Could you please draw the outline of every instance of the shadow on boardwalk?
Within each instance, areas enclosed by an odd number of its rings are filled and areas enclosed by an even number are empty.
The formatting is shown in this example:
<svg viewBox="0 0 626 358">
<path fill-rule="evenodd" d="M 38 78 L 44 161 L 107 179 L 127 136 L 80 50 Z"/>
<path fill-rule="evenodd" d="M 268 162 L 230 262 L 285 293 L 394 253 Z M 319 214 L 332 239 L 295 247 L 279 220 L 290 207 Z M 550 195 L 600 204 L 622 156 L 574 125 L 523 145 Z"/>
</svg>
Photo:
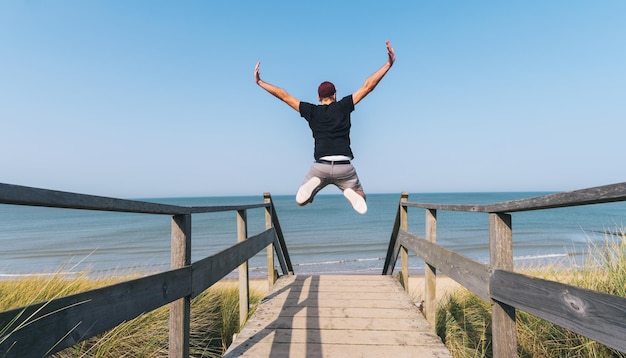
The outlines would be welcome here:
<svg viewBox="0 0 626 358">
<path fill-rule="evenodd" d="M 451 357 L 447 349 L 399 284 L 392 277 L 379 275 L 328 275 L 324 276 L 284 276 L 278 282 L 275 288 L 262 302 L 255 313 L 235 340 L 224 357 L 304 357 L 313 358 L 347 356 L 354 357 Z"/>
</svg>

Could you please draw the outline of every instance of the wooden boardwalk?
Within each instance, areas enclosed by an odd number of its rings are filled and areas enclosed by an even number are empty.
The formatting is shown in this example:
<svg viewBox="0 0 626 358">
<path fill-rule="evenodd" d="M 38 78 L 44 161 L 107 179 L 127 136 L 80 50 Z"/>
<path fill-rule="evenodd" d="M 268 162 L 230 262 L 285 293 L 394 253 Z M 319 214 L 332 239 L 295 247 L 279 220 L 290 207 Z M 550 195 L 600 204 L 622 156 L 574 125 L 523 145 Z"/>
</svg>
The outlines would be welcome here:
<svg viewBox="0 0 626 358">
<path fill-rule="evenodd" d="M 438 358 L 451 357 L 449 352 L 418 309 L 411 301 L 397 280 L 390 276 L 376 275 L 323 275 L 319 276 L 284 276 L 280 278 L 274 288 L 262 302 L 226 353 L 224 357 L 304 357 L 311 358 L 334 357 L 405 357 Z"/>
</svg>

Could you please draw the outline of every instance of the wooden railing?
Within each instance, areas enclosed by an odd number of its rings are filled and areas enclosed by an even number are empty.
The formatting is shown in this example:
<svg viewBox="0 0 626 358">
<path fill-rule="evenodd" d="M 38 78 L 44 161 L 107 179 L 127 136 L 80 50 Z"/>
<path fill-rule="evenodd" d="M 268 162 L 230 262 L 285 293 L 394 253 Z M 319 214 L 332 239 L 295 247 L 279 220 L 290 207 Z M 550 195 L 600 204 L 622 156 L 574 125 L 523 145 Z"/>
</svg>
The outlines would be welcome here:
<svg viewBox="0 0 626 358">
<path fill-rule="evenodd" d="M 516 309 L 527 312 L 622 352 L 626 352 L 626 298 L 533 277 L 514 272 L 513 268 L 512 231 L 512 219 L 509 213 L 604 203 L 626 201 L 626 183 L 610 185 L 563 193 L 486 205 L 458 205 L 415 203 L 408 202 L 408 193 L 402 193 L 384 267 L 383 274 L 392 275 L 399 253 L 401 257 L 401 281 L 408 291 L 408 251 L 412 252 L 425 261 L 424 313 L 431 325 L 435 327 L 435 311 L 436 275 L 439 270 L 491 304 L 493 357 L 517 357 L 517 343 L 515 313 Z M 437 210 L 488 213 L 490 263 L 486 265 L 437 245 Z M 408 207 L 425 209 L 425 239 L 408 232 Z"/>
<path fill-rule="evenodd" d="M 273 284 L 278 275 L 274 267 L 274 251 L 277 256 L 283 274 L 294 274 L 275 209 L 269 193 L 264 193 L 264 203 L 248 205 L 188 207 L 94 196 L 41 189 L 5 184 L 0 184 L 0 204 L 7 204 L 133 213 L 171 215 L 171 270 L 102 288 L 6 311 L 0 313 L 0 357 L 17 357 L 46 356 L 94 336 L 147 312 L 168 304 L 170 305 L 169 337 L 169 357 L 187 357 L 189 353 L 190 300 L 239 267 L 240 299 L 240 324 L 248 317 L 249 302 L 247 261 L 267 246 L 268 277 L 269 285 Z M 219 212 L 237 211 L 238 243 L 212 256 L 191 263 L 191 214 Z M 264 207 L 266 230 L 253 236 L 247 236 L 247 210 Z"/>
</svg>

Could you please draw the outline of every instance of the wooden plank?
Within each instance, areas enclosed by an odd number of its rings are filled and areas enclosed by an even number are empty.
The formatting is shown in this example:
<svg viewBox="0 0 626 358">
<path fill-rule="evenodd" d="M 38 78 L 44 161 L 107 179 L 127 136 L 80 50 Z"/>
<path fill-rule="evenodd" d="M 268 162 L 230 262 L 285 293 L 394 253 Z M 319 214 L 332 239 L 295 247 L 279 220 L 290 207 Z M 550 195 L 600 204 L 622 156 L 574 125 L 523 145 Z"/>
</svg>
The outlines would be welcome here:
<svg viewBox="0 0 626 358">
<path fill-rule="evenodd" d="M 169 313 L 169 357 L 187 357 L 189 353 L 190 311 L 190 296 L 188 295 L 171 303 Z M 191 264 L 191 214 L 177 215 L 172 218 L 171 227 L 171 269 L 176 269 L 186 267 Z"/>
<path fill-rule="evenodd" d="M 241 264 L 255 255 L 272 242 L 275 236 L 274 228 L 251 237 L 244 241 L 224 250 L 219 253 L 196 262 L 192 264 L 192 298 L 197 296 L 215 283 L 234 270 Z"/>
<path fill-rule="evenodd" d="M 372 346 L 383 345 L 390 346 L 395 344 L 402 345 L 406 347 L 421 346 L 427 345 L 438 346 L 442 344 L 440 339 L 435 335 L 427 332 L 398 330 L 392 331 L 371 329 L 373 330 L 331 329 L 333 330 L 315 329 L 308 327 L 305 329 L 294 329 L 290 327 L 286 329 L 256 329 L 248 331 L 253 334 L 249 337 L 241 336 L 249 343 L 256 343 L 264 341 L 268 343 L 314 343 L 323 344 L 327 346 L 340 345 L 347 343 L 358 346 L 362 350 L 365 345 L 366 350 Z"/>
<path fill-rule="evenodd" d="M 432 332 L 432 328 L 409 298 L 397 280 L 391 276 L 373 275 L 327 275 L 323 276 L 296 276 L 282 277 L 276 282 L 275 289 L 263 300 L 224 357 L 376 357 L 451 357 L 441 340 Z M 376 291 L 377 299 L 368 296 L 367 287 Z"/>
<path fill-rule="evenodd" d="M 424 277 L 425 279 L 424 296 L 425 298 L 423 311 L 428 322 L 434 327 L 436 323 L 435 319 L 436 309 L 436 278 L 437 270 L 435 266 L 426 261 Z M 426 241 L 433 244 L 436 244 L 437 238 L 436 232 L 437 232 L 437 211 L 432 209 L 427 209 L 425 212 L 425 221 Z"/>
<path fill-rule="evenodd" d="M 274 255 L 275 245 L 270 243 L 266 249 L 267 261 L 268 283 L 268 289 L 271 290 L 277 277 L 278 273 L 276 272 L 275 265 Z M 265 192 L 264 195 L 264 202 L 269 205 L 264 209 L 265 215 L 265 225 L 268 230 L 272 228 L 272 218 L 271 197 L 270 193 Z"/>
<path fill-rule="evenodd" d="M 349 342 L 339 345 L 328 345 L 308 342 L 304 343 L 275 343 L 271 341 L 265 341 L 263 342 L 251 342 L 238 347 L 223 357 L 228 358 L 235 358 L 283 357 L 296 358 L 327 358 L 348 357 L 371 358 L 440 358 L 451 357 L 446 348 L 438 345 L 428 346 L 416 346 L 382 345 L 371 345 L 364 351 L 361 346 L 352 344 Z M 253 347 L 253 351 L 248 350 Z"/>
<path fill-rule="evenodd" d="M 328 291 L 333 292 L 337 291 L 336 285 L 342 285 L 342 292 L 360 293 L 368 293 L 385 290 L 384 286 L 391 287 L 395 287 L 394 282 L 385 282 L 377 282 L 373 283 L 369 287 L 363 284 L 363 281 L 324 281 L 314 282 L 312 283 L 304 281 L 305 282 L 298 281 L 293 283 L 292 287 L 301 286 L 307 286 L 303 289 L 305 293 L 308 289 L 318 292 L 324 292 Z M 361 277 L 361 280 L 367 279 L 365 277 Z"/>
<path fill-rule="evenodd" d="M 359 274 L 330 274 L 326 275 L 317 276 L 313 275 L 299 275 L 292 284 L 295 284 L 305 282 L 309 282 L 313 281 L 317 283 L 324 282 L 332 282 L 336 283 L 340 282 L 351 283 L 358 283 L 371 282 L 391 284 L 391 285 L 395 286 L 398 284 L 395 284 L 396 280 L 391 280 L 383 275 Z"/>
<path fill-rule="evenodd" d="M 408 256 L 408 252 L 405 246 L 401 245 L 399 249 L 401 257 L 401 275 L 400 279 L 405 291 L 408 292 L 409 290 L 409 273 L 408 266 L 409 262 Z M 400 231 L 408 231 L 408 208 L 401 205 L 399 211 L 400 209 Z"/>
<path fill-rule="evenodd" d="M 273 297 L 272 302 L 288 305 L 293 301 L 297 302 L 304 299 L 322 299 L 344 301 L 344 300 L 363 301 L 389 301 L 404 300 L 404 298 L 393 293 L 377 291 L 379 292 L 368 292 L 364 290 L 360 292 L 351 291 L 333 292 L 332 291 L 326 292 L 319 292 L 315 290 L 302 289 L 299 296 L 295 297 L 287 292 L 280 293 Z M 358 295 L 361 293 L 365 293 L 367 295 Z"/>
<path fill-rule="evenodd" d="M 453 211 L 476 212 L 484 212 L 484 205 L 458 204 L 451 204 L 429 203 L 422 203 L 408 202 L 403 204 L 404 206 L 409 207 L 438 210 L 445 211 Z"/>
<path fill-rule="evenodd" d="M 312 278 L 312 276 L 299 276 L 290 286 L 300 286 L 315 287 L 318 291 L 329 290 L 335 291 L 339 288 L 335 287 L 341 284 L 341 290 L 345 290 L 351 288 L 365 292 L 374 292 L 379 289 L 382 289 L 386 293 L 386 289 L 382 286 L 397 287 L 397 280 L 390 280 L 389 277 L 381 275 L 375 275 L 371 277 L 373 275 L 325 275 L 318 278 Z"/>
<path fill-rule="evenodd" d="M 517 339 L 515 313 L 515 308 L 500 301 L 493 301 L 491 316 L 492 326 L 492 334 L 493 356 L 496 358 L 507 358 L 517 356 Z M 511 215 L 498 213 L 489 213 L 489 220 L 490 265 L 492 270 L 496 269 L 513 270 L 512 228 Z"/>
<path fill-rule="evenodd" d="M 244 260 L 240 265 L 238 269 L 239 293 L 239 305 L 240 327 L 244 325 L 248 317 L 249 313 L 250 300 L 249 293 L 249 278 L 248 261 Z M 237 239 L 239 244 L 246 241 L 248 236 L 247 227 L 247 211 L 243 210 L 237 210 Z"/>
<path fill-rule="evenodd" d="M 622 352 L 626 352 L 626 298 L 584 289 L 569 285 L 527 276 L 517 273 L 500 270 L 495 270 L 491 278 L 491 293 L 493 298 L 556 324 L 579 334 L 583 335 Z"/>
<path fill-rule="evenodd" d="M 275 232 L 276 237 L 274 245 L 275 245 L 277 254 L 283 275 L 293 275 L 294 272 L 293 267 L 284 238 L 277 212 L 276 211 L 273 202 L 271 202 L 272 222 Z"/>
<path fill-rule="evenodd" d="M 288 275 L 293 274 L 293 268 L 289 269 L 291 264 L 288 252 L 286 250 L 286 246 L 280 242 L 278 235 L 275 235 L 274 241 L 272 245 L 280 266 L 281 267 L 281 271 L 283 275 Z M 276 231 L 276 227 L 274 227 L 275 233 L 279 233 Z"/>
<path fill-rule="evenodd" d="M 82 194 L 29 187 L 0 183 L 0 204 L 6 204 L 48 207 L 104 211 L 136 213 L 177 215 L 241 210 L 265 207 L 265 203 L 259 204 L 224 206 L 201 206 L 189 207 L 115 198 Z"/>
<path fill-rule="evenodd" d="M 383 268 L 383 275 L 392 275 L 396 264 L 399 247 L 397 240 L 397 235 L 399 231 L 400 227 L 401 207 L 402 204 L 407 202 L 409 193 L 403 192 L 401 196 L 393 226 L 386 257 L 385 262 Z"/>
<path fill-rule="evenodd" d="M 406 309 L 387 308 L 375 308 L 353 307 L 315 307 L 315 316 L 320 317 L 340 318 L 348 316 L 350 317 L 369 318 L 405 318 L 407 315 Z M 303 305 L 297 306 L 286 306 L 281 309 L 281 314 L 292 316 L 298 314 L 309 302 L 305 302 Z"/>
<path fill-rule="evenodd" d="M 491 213 L 498 213 L 540 210 L 554 208 L 569 207 L 585 205 L 626 201 L 626 182 L 573 191 L 517 200 L 485 205 L 465 205 L 445 204 L 423 203 L 405 203 L 404 206 L 411 207 L 426 208 L 440 210 Z"/>
<path fill-rule="evenodd" d="M 189 213 L 194 214 L 205 213 L 222 212 L 229 211 L 246 210 L 258 208 L 263 208 L 268 206 L 264 203 L 259 204 L 250 204 L 238 205 L 216 206 L 195 206 L 187 207 Z"/>
<path fill-rule="evenodd" d="M 353 299 L 393 299 L 391 298 L 400 299 L 404 299 L 389 293 L 386 285 L 380 284 L 375 287 L 372 287 L 368 292 L 366 287 L 358 287 L 356 286 L 349 290 L 346 288 L 340 292 L 336 292 L 330 288 L 326 289 L 327 285 L 321 286 L 317 286 L 313 288 L 306 286 L 300 292 L 303 297 L 312 297 L 321 296 L 342 299 L 347 297 Z M 360 297 L 360 293 L 365 293 L 367 297 Z M 286 293 L 282 293 L 277 296 L 286 296 Z"/>
<path fill-rule="evenodd" d="M 306 276 L 297 276 L 289 283 L 290 291 L 277 291 L 272 294 L 272 298 L 277 297 L 285 297 L 289 295 L 292 298 L 326 297 L 335 298 L 348 296 L 353 299 L 392 298 L 405 300 L 406 295 L 398 295 L 393 290 L 397 288 L 398 282 L 394 279 L 390 280 L 388 276 L 376 275 L 364 275 L 344 276 L 325 275 L 314 281 L 310 278 Z"/>
<path fill-rule="evenodd" d="M 0 183 L 0 203 L 7 204 L 37 206 L 77 209 L 108 211 L 174 215 L 187 213 L 189 209 L 178 206 L 161 204 L 97 196 L 34 188 Z"/>
<path fill-rule="evenodd" d="M 0 338 L 0 356 L 5 357 L 46 356 L 110 329 L 123 322 L 174 301 L 191 293 L 191 269 L 187 267 L 153 275 L 142 278 L 41 303 L 0 313 L 0 327 L 8 326 L 9 336 Z"/>
<path fill-rule="evenodd" d="M 323 329 L 330 330 L 334 329 L 339 330 L 370 330 L 393 331 L 398 331 L 405 330 L 408 326 L 412 330 L 423 332 L 430 332 L 431 328 L 429 325 L 425 325 L 423 320 L 403 317 L 399 318 L 389 318 L 385 317 L 381 318 L 371 317 L 318 317 L 314 320 L 308 315 L 306 309 L 293 316 L 277 316 L 263 313 L 257 314 L 255 311 L 255 324 L 259 324 L 266 329 L 286 329 L 290 328 L 299 329 Z"/>
<path fill-rule="evenodd" d="M 626 182 L 622 183 L 596 187 L 562 193 L 554 194 L 532 198 L 523 199 L 488 205 L 484 208 L 485 212 L 512 212 L 536 210 L 554 208 L 578 206 L 584 205 L 622 201 L 626 201 Z"/>
<path fill-rule="evenodd" d="M 393 295 L 388 295 L 381 300 L 379 299 L 358 299 L 349 294 L 334 294 L 332 295 L 312 295 L 306 299 L 300 298 L 282 297 L 276 297 L 272 300 L 272 304 L 279 306 L 284 309 L 291 307 L 301 307 L 302 302 L 306 301 L 309 303 L 313 300 L 315 308 L 344 308 L 347 304 L 352 309 L 359 309 L 363 308 L 372 309 L 383 309 L 388 310 L 391 304 L 400 304 L 401 300 L 396 299 Z"/>
<path fill-rule="evenodd" d="M 489 280 L 488 266 L 477 262 L 455 252 L 429 242 L 413 234 L 404 231 L 399 234 L 399 241 L 408 248 L 415 254 L 431 265 L 435 267 L 443 273 L 456 281 L 485 300 L 490 302 L 489 290 L 488 286 Z"/>
<path fill-rule="evenodd" d="M 252 209 L 266 207 L 265 203 L 260 204 L 213 206 L 193 206 L 189 207 L 183 206 L 163 204 L 134 200 L 120 199 L 101 196 L 73 193 L 62 191 L 35 188 L 24 186 L 0 183 L 0 204 L 39 206 L 54 208 L 76 209 L 147 214 L 157 214 L 176 215 L 206 213 Z"/>
</svg>

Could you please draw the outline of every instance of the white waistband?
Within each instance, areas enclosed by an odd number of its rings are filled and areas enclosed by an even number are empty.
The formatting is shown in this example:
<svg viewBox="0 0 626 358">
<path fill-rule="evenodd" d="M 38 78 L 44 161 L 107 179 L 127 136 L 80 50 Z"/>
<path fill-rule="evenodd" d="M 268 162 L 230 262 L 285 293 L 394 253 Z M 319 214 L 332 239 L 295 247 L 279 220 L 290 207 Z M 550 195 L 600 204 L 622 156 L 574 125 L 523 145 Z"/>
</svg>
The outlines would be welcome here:
<svg viewBox="0 0 626 358">
<path fill-rule="evenodd" d="M 347 156 L 343 155 L 332 155 L 328 156 L 324 156 L 319 158 L 322 160 L 332 161 L 351 160 L 351 158 Z"/>
</svg>

